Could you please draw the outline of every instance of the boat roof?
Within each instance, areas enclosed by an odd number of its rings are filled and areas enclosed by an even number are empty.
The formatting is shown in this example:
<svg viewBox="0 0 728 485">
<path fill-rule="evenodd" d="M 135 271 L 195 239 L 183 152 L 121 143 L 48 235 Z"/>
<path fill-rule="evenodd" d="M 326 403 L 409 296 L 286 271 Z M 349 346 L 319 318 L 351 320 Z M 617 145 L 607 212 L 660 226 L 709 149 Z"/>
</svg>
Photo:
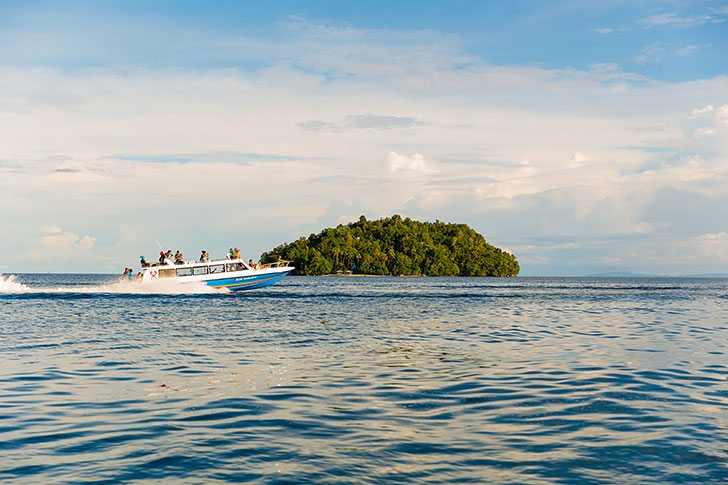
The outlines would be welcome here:
<svg viewBox="0 0 728 485">
<path fill-rule="evenodd" d="M 175 264 L 172 260 L 166 259 L 164 263 L 157 263 L 147 267 L 143 268 L 145 270 L 153 268 L 160 269 L 172 269 L 190 267 L 195 267 L 216 265 L 225 264 L 243 264 L 247 269 L 252 269 L 245 260 L 239 258 L 237 259 L 228 259 L 210 260 L 205 262 L 195 261 L 186 261 L 183 263 L 179 263 Z"/>
<path fill-rule="evenodd" d="M 175 264 L 172 260 L 166 259 L 164 264 L 155 263 L 150 266 L 142 268 L 143 272 L 150 269 L 173 269 L 194 267 L 209 266 L 224 264 L 242 264 L 247 269 L 252 269 L 248 262 L 240 258 L 234 259 L 226 259 L 210 260 L 205 262 L 195 261 L 186 261 L 183 263 Z M 288 267 L 289 261 L 280 261 L 286 265 L 279 265 L 279 267 Z"/>
</svg>

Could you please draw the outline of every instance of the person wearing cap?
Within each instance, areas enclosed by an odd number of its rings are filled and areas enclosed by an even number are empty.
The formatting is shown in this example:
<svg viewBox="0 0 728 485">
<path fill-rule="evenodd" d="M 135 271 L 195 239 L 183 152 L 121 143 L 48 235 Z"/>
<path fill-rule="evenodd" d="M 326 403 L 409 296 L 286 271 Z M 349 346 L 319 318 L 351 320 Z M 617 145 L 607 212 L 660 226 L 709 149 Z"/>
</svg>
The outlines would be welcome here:
<svg viewBox="0 0 728 485">
<path fill-rule="evenodd" d="M 151 265 L 145 260 L 145 256 L 141 255 L 143 256 L 140 256 L 140 263 L 142 268 L 148 267 Z"/>
</svg>

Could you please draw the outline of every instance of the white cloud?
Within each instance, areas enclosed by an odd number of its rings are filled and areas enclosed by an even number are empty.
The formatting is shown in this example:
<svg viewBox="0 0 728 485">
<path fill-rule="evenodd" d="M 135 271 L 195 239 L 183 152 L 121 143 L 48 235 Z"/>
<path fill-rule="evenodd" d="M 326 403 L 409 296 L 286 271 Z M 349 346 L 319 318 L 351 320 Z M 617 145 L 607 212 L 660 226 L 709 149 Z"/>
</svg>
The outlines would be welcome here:
<svg viewBox="0 0 728 485">
<path fill-rule="evenodd" d="M 40 235 L 22 256 L 31 259 L 36 262 L 45 263 L 51 262 L 55 264 L 71 261 L 80 258 L 91 258 L 96 259 L 96 255 L 92 254 L 96 238 L 88 235 L 81 237 L 69 231 L 64 230 L 59 226 L 54 225 L 42 227 L 39 231 Z"/>
<path fill-rule="evenodd" d="M 411 155 L 403 155 L 393 151 L 392 151 L 387 154 L 387 159 L 390 172 L 408 171 L 417 172 L 423 172 L 427 170 L 427 164 L 423 155 L 419 153 L 415 153 Z"/>
<path fill-rule="evenodd" d="M 661 43 L 654 42 L 642 49 L 639 54 L 632 59 L 635 63 L 643 65 L 660 59 L 664 52 L 664 48 Z"/>
<path fill-rule="evenodd" d="M 728 232 L 722 231 L 721 232 L 715 233 L 708 233 L 698 236 L 698 239 L 707 240 L 728 240 Z"/>
<path fill-rule="evenodd" d="M 45 226 L 39 229 L 39 232 L 46 234 L 61 234 L 63 233 L 63 229 L 61 227 L 52 225 L 50 226 Z"/>
<path fill-rule="evenodd" d="M 693 110 L 687 119 L 683 124 L 683 128 L 687 135 L 698 138 L 711 136 L 719 132 L 727 131 L 728 125 L 728 104 L 719 106 L 707 105 Z"/>
<path fill-rule="evenodd" d="M 693 27 L 707 23 L 721 23 L 726 21 L 725 15 L 719 10 L 714 10 L 710 13 L 694 15 L 682 15 L 672 12 L 653 15 L 643 18 L 642 23 L 648 27 L 666 26 L 681 27 Z"/>
<path fill-rule="evenodd" d="M 699 50 L 699 47 L 695 45 L 688 45 L 676 50 L 673 54 L 673 55 L 678 56 L 687 56 L 693 54 Z"/>
<path fill-rule="evenodd" d="M 724 231 L 716 233 L 707 233 L 686 241 L 681 242 L 679 246 L 697 256 L 698 260 L 707 259 L 711 260 L 713 264 L 705 271 L 709 273 L 720 272 L 721 268 L 714 265 L 717 263 L 728 263 L 728 233 Z"/>
<path fill-rule="evenodd" d="M 720 135 L 728 117 L 728 107 L 716 103 L 728 98 L 726 77 L 688 82 L 656 82 L 608 63 L 582 70 L 490 65 L 462 54 L 456 39 L 431 32 L 395 33 L 307 23 L 291 26 L 298 41 L 289 46 L 273 41 L 260 49 L 274 59 L 261 70 L 107 69 L 61 70 L 5 67 L 0 70 L 0 146 L 0 218 L 14 230 L 0 241 L 1 264 L 28 270 L 75 270 L 74 259 L 37 261 L 14 248 L 32 246 L 69 255 L 86 254 L 90 269 L 116 270 L 155 246 L 154 237 L 185 252 L 224 247 L 244 236 L 251 255 L 319 228 L 320 221 L 341 222 L 364 213 L 369 219 L 397 212 L 421 219 L 466 221 L 498 243 L 519 251 L 536 238 L 586 239 L 574 247 L 540 244 L 528 255 L 532 265 L 560 264 L 556 251 L 570 250 L 588 262 L 624 247 L 608 238 L 648 237 L 666 253 L 680 239 L 712 229 L 665 235 L 669 224 L 652 221 L 643 214 L 655 194 L 666 187 L 719 197 L 728 192 L 728 148 Z M 41 234 L 35 228 L 52 225 Z"/>
<path fill-rule="evenodd" d="M 583 166 L 585 162 L 589 161 L 590 159 L 580 152 L 573 153 L 568 162 L 563 165 L 563 168 L 571 169 L 576 168 Z"/>
</svg>

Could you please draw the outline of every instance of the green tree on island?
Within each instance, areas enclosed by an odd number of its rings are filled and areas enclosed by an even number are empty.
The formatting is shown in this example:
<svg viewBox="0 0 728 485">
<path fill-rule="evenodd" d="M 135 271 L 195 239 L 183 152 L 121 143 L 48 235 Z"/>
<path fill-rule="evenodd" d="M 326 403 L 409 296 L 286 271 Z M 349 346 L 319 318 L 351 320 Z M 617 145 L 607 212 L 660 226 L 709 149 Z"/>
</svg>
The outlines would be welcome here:
<svg viewBox="0 0 728 485">
<path fill-rule="evenodd" d="M 487 243 L 484 237 L 464 224 L 449 224 L 441 222 L 421 222 L 396 215 L 371 222 L 362 215 L 357 222 L 326 229 L 288 244 L 283 244 L 261 255 L 262 262 L 272 262 L 279 259 L 290 260 L 296 268 L 295 274 L 318 275 L 341 271 L 350 271 L 356 274 L 393 275 L 462 276 L 517 276 L 520 268 L 515 256 Z"/>
</svg>

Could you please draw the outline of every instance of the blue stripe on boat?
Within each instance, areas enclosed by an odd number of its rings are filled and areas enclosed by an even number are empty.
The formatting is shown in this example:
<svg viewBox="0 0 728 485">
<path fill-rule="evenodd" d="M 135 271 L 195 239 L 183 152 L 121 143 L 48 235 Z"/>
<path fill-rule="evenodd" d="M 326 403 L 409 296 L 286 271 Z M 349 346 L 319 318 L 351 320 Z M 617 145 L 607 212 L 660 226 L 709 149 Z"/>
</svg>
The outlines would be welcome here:
<svg viewBox="0 0 728 485">
<path fill-rule="evenodd" d="M 290 271 L 274 273 L 227 278 L 206 281 L 207 285 L 216 288 L 226 288 L 232 291 L 239 291 L 260 288 L 272 285 L 276 283 L 286 276 Z"/>
</svg>

